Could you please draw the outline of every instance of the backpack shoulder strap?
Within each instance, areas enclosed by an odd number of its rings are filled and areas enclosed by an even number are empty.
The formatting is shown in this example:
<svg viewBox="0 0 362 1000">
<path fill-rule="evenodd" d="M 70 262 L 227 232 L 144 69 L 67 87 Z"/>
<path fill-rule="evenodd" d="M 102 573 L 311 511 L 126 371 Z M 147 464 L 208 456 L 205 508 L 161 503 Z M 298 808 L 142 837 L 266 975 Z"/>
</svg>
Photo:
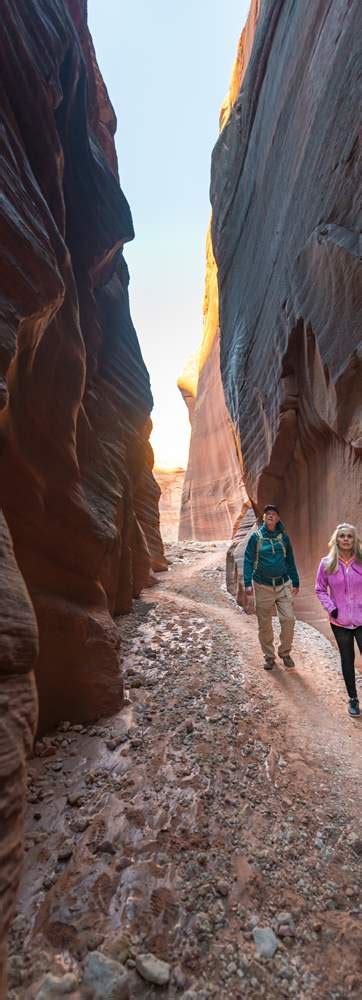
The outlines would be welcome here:
<svg viewBox="0 0 362 1000">
<path fill-rule="evenodd" d="M 286 557 L 286 549 L 288 537 L 285 532 L 284 533 L 283 531 L 278 534 L 277 539 L 279 541 L 283 551 L 284 557 L 285 559 Z"/>
<path fill-rule="evenodd" d="M 263 535 L 262 534 L 261 529 L 257 529 L 256 532 L 257 537 L 256 546 L 255 558 L 254 562 L 253 571 L 255 572 L 258 566 L 259 560 L 260 549 L 262 544 L 263 539 Z"/>
</svg>

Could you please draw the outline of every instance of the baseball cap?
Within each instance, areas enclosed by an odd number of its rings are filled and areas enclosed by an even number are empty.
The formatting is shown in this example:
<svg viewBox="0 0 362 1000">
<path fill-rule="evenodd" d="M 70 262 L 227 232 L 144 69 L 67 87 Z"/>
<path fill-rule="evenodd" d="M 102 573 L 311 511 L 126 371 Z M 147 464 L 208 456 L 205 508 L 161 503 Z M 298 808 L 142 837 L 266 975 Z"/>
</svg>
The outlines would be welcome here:
<svg viewBox="0 0 362 1000">
<path fill-rule="evenodd" d="M 273 511 L 279 514 L 279 510 L 277 506 L 272 504 L 267 504 L 264 508 L 263 514 L 264 512 L 264 514 L 268 512 L 269 511 Z"/>
</svg>

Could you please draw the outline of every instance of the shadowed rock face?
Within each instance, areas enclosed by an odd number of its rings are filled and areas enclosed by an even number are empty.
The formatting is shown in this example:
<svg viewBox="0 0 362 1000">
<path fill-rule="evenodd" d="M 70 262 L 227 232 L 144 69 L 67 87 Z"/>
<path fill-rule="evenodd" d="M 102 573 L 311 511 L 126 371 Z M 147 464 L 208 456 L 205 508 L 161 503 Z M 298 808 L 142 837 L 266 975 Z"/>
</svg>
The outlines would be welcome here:
<svg viewBox="0 0 362 1000">
<path fill-rule="evenodd" d="M 38 649 L 36 621 L 28 593 L 17 566 L 9 533 L 3 514 L 0 511 L 0 861 L 1 865 L 0 884 L 0 997 L 6 997 L 5 973 L 6 951 L 6 940 L 10 921 L 13 914 L 20 875 L 23 852 L 23 813 L 25 794 L 26 764 L 26 754 L 30 751 L 35 728 L 37 707 L 34 678 L 32 670 Z"/>
<path fill-rule="evenodd" d="M 145 469 L 151 482 L 146 430 L 152 403 L 149 381 L 129 311 L 127 269 L 122 253 L 123 243 L 133 237 L 132 215 L 119 185 L 114 144 L 115 116 L 98 68 L 86 22 L 86 4 L 79 0 L 3 0 L 0 47 L 1 145 L 1 202 L 0 371 L 1 415 L 0 499 L 12 537 L 16 557 L 31 596 L 39 626 L 40 651 L 36 669 L 41 729 L 61 719 L 85 719 L 116 710 L 123 700 L 123 686 L 119 663 L 119 638 L 111 616 L 129 608 L 133 597 L 148 580 L 150 556 L 144 539 L 152 534 L 142 523 L 143 509 L 154 528 L 152 545 L 162 554 L 162 544 L 158 535 L 157 486 L 142 502 Z"/>
<path fill-rule="evenodd" d="M 362 442 L 361 411 L 362 362 L 361 343 L 361 275 L 359 266 L 357 213 L 360 202 L 360 159 L 357 130 L 359 94 L 357 49 L 362 28 L 362 10 L 359 1 L 334 0 L 328 5 L 276 0 L 275 4 L 261 3 L 249 64 L 236 101 L 215 148 L 212 165 L 212 244 L 218 268 L 221 370 L 227 406 L 239 445 L 247 492 L 258 514 L 267 500 L 279 501 L 282 516 L 293 538 L 305 590 L 312 586 L 318 558 L 325 552 L 330 533 L 341 519 L 361 523 L 361 464 Z"/>
</svg>

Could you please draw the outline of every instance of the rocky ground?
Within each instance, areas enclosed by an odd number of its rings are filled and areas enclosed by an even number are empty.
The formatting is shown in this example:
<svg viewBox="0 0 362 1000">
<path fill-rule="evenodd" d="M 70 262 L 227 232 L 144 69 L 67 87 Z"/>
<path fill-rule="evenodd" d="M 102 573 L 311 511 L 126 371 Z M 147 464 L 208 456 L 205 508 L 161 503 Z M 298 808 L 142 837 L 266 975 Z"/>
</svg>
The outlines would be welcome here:
<svg viewBox="0 0 362 1000">
<path fill-rule="evenodd" d="M 121 713 L 88 727 L 64 724 L 53 734 L 38 742 L 30 766 L 25 868 L 10 945 L 9 1000 L 47 1000 L 56 996 L 101 1000 L 163 997 L 187 1000 L 270 1000 L 292 996 L 302 1000 L 338 1000 L 361 996 L 362 913 L 360 875 L 362 854 L 360 775 L 362 723 L 349 719 L 336 653 L 325 638 L 304 624 L 298 624 L 295 647 L 297 671 L 287 673 L 282 666 L 265 675 L 257 642 L 255 618 L 246 616 L 226 595 L 224 587 L 224 544 L 170 546 L 171 569 L 121 623 L 129 699 Z"/>
</svg>

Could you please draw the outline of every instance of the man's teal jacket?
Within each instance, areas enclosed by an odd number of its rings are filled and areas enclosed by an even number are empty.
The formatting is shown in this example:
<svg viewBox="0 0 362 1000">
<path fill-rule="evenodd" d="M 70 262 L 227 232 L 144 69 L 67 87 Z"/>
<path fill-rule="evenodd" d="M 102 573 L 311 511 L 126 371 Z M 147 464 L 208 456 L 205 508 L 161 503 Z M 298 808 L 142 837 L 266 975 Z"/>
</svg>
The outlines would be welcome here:
<svg viewBox="0 0 362 1000">
<path fill-rule="evenodd" d="M 291 580 L 294 587 L 299 587 L 299 578 L 294 558 L 292 545 L 281 521 L 279 521 L 274 531 L 270 532 L 264 524 L 252 534 L 247 544 L 244 556 L 244 567 L 243 571 L 245 588 L 251 587 L 253 581 L 263 584 L 272 584 L 273 580 L 288 576 Z"/>
</svg>

